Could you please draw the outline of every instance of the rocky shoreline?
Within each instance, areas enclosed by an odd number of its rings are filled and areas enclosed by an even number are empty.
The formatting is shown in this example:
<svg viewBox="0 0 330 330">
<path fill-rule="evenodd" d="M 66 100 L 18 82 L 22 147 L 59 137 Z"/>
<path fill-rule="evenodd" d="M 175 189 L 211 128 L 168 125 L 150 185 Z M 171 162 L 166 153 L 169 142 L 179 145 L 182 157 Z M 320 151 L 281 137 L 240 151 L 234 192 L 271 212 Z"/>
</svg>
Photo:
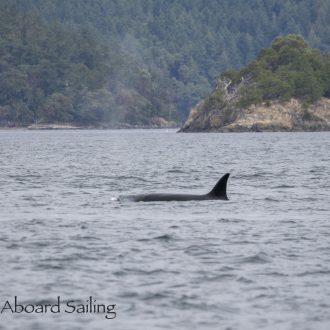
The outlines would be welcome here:
<svg viewBox="0 0 330 330">
<path fill-rule="evenodd" d="M 203 101 L 196 106 L 191 112 L 187 121 L 180 130 L 180 132 L 274 132 L 313 131 L 330 131 L 330 99 L 326 98 L 322 98 L 314 104 L 307 106 L 297 99 L 291 99 L 285 102 L 275 101 L 267 102 L 257 105 L 252 105 L 246 108 L 241 109 L 229 104 L 219 109 L 214 109 L 206 112 L 203 106 Z"/>
<path fill-rule="evenodd" d="M 148 124 L 132 124 L 123 122 L 109 123 L 102 123 L 86 125 L 78 125 L 70 123 L 39 123 L 27 125 L 21 125 L 17 126 L 13 124 L 9 125 L 11 124 L 0 126 L 0 130 L 20 129 L 35 130 L 67 130 L 90 129 L 179 129 L 180 125 L 174 121 L 168 121 L 161 117 L 153 117 Z"/>
<path fill-rule="evenodd" d="M 181 128 L 177 124 L 175 125 L 164 126 L 150 125 L 133 125 L 125 123 L 112 124 L 114 125 L 106 124 L 83 126 L 76 126 L 68 124 L 35 124 L 27 126 L 0 126 L 0 130 L 83 130 L 92 130 L 94 129 L 98 130 L 102 129 L 107 130 L 107 129 L 112 130 L 110 129 L 117 130 L 121 130 L 128 129 L 126 130 L 135 129 L 175 129 L 179 130 Z"/>
<path fill-rule="evenodd" d="M 31 130 L 61 130 L 65 129 L 66 130 L 70 130 L 81 129 L 81 127 L 68 124 L 33 124 L 28 126 L 27 125 L 26 129 Z"/>
</svg>

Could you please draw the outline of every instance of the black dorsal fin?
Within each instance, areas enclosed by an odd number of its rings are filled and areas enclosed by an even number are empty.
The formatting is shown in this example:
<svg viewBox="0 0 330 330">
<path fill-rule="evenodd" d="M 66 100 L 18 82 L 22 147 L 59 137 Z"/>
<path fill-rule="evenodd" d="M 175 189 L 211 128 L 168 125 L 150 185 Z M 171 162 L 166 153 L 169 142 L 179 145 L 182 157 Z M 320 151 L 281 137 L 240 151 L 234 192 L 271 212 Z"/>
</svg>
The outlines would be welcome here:
<svg viewBox="0 0 330 330">
<path fill-rule="evenodd" d="M 210 191 L 208 195 L 212 195 L 220 199 L 228 199 L 227 194 L 227 182 L 230 175 L 229 172 L 219 179 L 219 180 L 212 190 Z"/>
</svg>

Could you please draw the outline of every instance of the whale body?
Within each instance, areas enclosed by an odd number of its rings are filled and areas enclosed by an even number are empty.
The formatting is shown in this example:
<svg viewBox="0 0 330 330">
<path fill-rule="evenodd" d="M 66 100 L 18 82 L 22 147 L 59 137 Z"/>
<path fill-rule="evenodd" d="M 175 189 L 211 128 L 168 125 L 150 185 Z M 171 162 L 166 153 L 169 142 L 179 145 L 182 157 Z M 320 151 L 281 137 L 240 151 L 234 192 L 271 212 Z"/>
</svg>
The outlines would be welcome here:
<svg viewBox="0 0 330 330">
<path fill-rule="evenodd" d="M 230 174 L 228 173 L 221 177 L 217 183 L 209 193 L 201 195 L 188 194 L 170 193 L 159 193 L 143 194 L 127 196 L 123 198 L 119 196 L 119 200 L 126 199 L 136 202 L 142 202 L 165 201 L 183 201 L 206 200 L 228 200 L 227 193 L 227 182 Z"/>
</svg>

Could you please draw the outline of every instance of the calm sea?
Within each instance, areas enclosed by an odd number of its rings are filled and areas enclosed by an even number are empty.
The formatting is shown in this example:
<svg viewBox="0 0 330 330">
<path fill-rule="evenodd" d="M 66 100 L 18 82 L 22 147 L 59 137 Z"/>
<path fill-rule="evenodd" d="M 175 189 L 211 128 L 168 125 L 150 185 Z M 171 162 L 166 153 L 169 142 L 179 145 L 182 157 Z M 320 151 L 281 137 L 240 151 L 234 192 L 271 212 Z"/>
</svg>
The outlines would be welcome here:
<svg viewBox="0 0 330 330">
<path fill-rule="evenodd" d="M 251 133 L 229 134 L 177 134 L 172 130 L 117 130 L 39 131 L 10 130 L 0 132 L 0 308 L 13 304 L 16 295 L 19 304 L 54 304 L 60 296 L 60 313 L 13 313 L 6 308 L 0 316 L 0 329 L 116 329 L 121 330 L 152 329 L 300 329 L 330 329 L 330 133 Z M 207 193 L 225 172 L 231 173 L 228 185 L 228 201 L 157 202 L 145 203 L 119 202 L 118 195 L 154 192 Z M 115 305 L 116 319 L 106 319 L 104 314 L 85 312 L 65 313 L 66 304 L 86 305 L 90 296 L 95 304 Z"/>
</svg>

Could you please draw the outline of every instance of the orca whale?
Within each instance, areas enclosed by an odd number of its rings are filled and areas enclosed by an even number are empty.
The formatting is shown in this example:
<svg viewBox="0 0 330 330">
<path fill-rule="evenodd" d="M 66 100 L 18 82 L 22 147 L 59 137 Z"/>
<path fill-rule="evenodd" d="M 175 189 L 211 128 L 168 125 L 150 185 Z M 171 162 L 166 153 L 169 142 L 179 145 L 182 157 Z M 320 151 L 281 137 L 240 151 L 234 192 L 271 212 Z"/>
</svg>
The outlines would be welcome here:
<svg viewBox="0 0 330 330">
<path fill-rule="evenodd" d="M 227 193 L 227 182 L 230 174 L 228 173 L 221 177 L 217 183 L 209 193 L 201 195 L 186 194 L 170 193 L 160 193 L 144 194 L 127 196 L 123 199 L 127 199 L 136 202 L 141 202 L 164 201 L 183 201 L 206 200 L 228 200 Z M 119 197 L 120 201 L 124 198 Z"/>
</svg>

